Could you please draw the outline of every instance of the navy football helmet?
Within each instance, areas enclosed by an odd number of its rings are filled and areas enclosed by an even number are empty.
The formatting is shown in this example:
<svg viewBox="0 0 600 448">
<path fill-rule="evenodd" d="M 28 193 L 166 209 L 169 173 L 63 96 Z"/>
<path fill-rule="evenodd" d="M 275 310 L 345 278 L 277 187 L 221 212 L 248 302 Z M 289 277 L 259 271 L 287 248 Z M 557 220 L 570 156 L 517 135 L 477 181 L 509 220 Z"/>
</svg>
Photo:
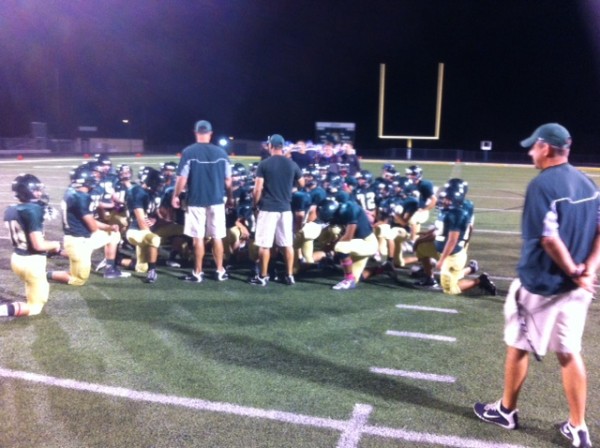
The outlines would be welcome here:
<svg viewBox="0 0 600 448">
<path fill-rule="evenodd" d="M 70 177 L 72 186 L 77 187 L 88 187 L 91 191 L 98 183 L 97 174 L 92 170 L 88 164 L 83 164 L 73 170 Z"/>
<path fill-rule="evenodd" d="M 12 190 L 15 194 L 15 196 L 20 202 L 24 203 L 39 199 L 35 197 L 35 192 L 40 191 L 43 193 L 45 188 L 43 183 L 34 175 L 30 174 L 22 174 L 17 176 L 12 183 Z M 47 195 L 41 199 L 48 199 Z"/>
<path fill-rule="evenodd" d="M 332 221 L 334 217 L 340 206 L 340 204 L 336 201 L 331 199 L 327 199 L 321 202 L 318 207 L 317 210 L 318 217 L 320 221 L 328 223 Z"/>
<path fill-rule="evenodd" d="M 421 167 L 417 165 L 412 165 L 407 168 L 406 167 L 405 174 L 408 176 L 415 176 L 416 179 L 421 179 L 423 174 L 423 171 Z"/>
<path fill-rule="evenodd" d="M 150 191 L 154 192 L 158 191 L 160 187 L 164 180 L 163 176 L 161 174 L 157 169 L 150 167 L 144 167 L 140 175 L 140 183 L 145 184 Z"/>
</svg>

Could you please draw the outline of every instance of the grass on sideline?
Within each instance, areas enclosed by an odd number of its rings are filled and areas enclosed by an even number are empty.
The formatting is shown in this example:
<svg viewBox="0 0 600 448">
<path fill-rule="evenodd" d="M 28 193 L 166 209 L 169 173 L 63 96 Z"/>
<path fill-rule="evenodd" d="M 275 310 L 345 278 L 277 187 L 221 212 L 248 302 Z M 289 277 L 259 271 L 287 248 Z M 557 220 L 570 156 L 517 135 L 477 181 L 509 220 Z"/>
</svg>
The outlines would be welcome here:
<svg viewBox="0 0 600 448">
<path fill-rule="evenodd" d="M 470 409 L 476 400 L 496 401 L 501 391 L 504 348 L 502 340 L 502 305 L 508 280 L 498 280 L 501 296 L 491 297 L 472 293 L 457 298 L 412 288 L 408 276 L 400 275 L 400 285 L 387 277 L 378 277 L 350 292 L 335 292 L 329 288 L 340 279 L 340 274 L 311 272 L 293 287 L 272 283 L 266 289 L 245 284 L 247 269 L 233 270 L 232 279 L 221 284 L 208 278 L 200 285 L 183 283 L 175 278 L 184 271 L 162 267 L 156 285 L 143 284 L 140 277 L 110 281 L 93 274 L 87 286 L 79 288 L 53 284 L 49 301 L 41 316 L 0 321 L 0 368 L 163 395 L 239 405 L 246 408 L 281 411 L 300 416 L 348 421 L 356 404 L 372 405 L 367 424 L 430 436 L 448 436 L 485 441 L 484 447 L 502 443 L 534 447 L 568 446 L 553 426 L 567 416 L 557 363 L 551 355 L 541 363 L 533 362 L 519 405 L 523 430 L 510 432 L 480 422 Z M 218 413 L 57 387 L 23 380 L 2 378 L 0 382 L 0 422 L 0 446 L 21 447 L 336 447 L 340 443 L 341 431 L 225 413 Z M 439 185 L 452 176 L 467 179 L 476 208 L 476 229 L 469 252 L 492 277 L 512 278 L 519 250 L 519 218 L 526 184 L 537 172 L 531 167 L 480 166 L 460 164 L 423 164 L 425 176 Z M 46 184 L 53 204 L 57 207 L 66 186 L 67 173 L 76 160 L 0 161 L 1 209 L 13 201 L 9 183 L 20 172 L 36 173 Z M 600 365 L 598 304 L 592 303 L 584 343 L 589 378 L 588 423 L 593 438 L 600 437 L 599 377 Z M 0 297 L 12 300 L 23 296 L 22 286 L 10 270 L 10 247 L 5 228 L 0 235 Z M 448 383 L 389 377 L 369 372 L 374 367 L 450 376 L 457 381 Z M 431 446 L 401 439 L 363 434 L 357 447 L 368 448 Z M 456 337 L 456 342 L 442 342 L 385 335 L 388 330 Z M 456 315 L 396 308 L 398 304 L 454 309 Z M 159 158 L 114 159 L 115 163 L 151 164 L 173 159 L 167 156 Z M 59 221 L 47 222 L 47 238 L 62 237 Z M 50 268 L 66 267 L 66 260 L 50 259 Z M 366 163 L 367 167 L 377 174 L 382 163 Z M 409 164 L 395 163 L 400 170 Z"/>
</svg>

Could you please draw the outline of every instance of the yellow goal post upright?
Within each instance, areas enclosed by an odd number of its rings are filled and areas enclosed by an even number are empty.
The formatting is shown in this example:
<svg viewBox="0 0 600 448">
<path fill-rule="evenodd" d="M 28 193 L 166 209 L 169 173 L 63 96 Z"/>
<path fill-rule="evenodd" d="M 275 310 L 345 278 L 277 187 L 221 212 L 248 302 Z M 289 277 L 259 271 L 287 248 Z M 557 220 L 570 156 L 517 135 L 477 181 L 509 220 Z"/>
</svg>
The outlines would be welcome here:
<svg viewBox="0 0 600 448">
<path fill-rule="evenodd" d="M 435 130 L 434 135 L 425 136 L 411 135 L 384 135 L 384 128 L 385 94 L 386 72 L 386 64 L 380 64 L 379 106 L 378 127 L 378 139 L 392 139 L 407 140 L 407 149 L 410 151 L 412 147 L 412 140 L 439 140 L 441 123 L 441 113 L 443 92 L 444 76 L 444 63 L 438 63 L 437 91 L 435 121 Z"/>
</svg>

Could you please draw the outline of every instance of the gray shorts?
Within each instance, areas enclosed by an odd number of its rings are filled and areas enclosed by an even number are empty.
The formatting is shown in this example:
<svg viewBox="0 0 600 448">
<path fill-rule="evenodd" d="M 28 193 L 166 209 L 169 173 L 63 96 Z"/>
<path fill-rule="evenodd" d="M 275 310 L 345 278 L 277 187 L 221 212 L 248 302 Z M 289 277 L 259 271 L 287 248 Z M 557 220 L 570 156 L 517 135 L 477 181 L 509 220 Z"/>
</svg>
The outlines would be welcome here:
<svg viewBox="0 0 600 448">
<path fill-rule="evenodd" d="M 258 247 L 267 248 L 271 248 L 274 242 L 278 247 L 289 247 L 293 246 L 293 215 L 291 211 L 281 212 L 260 211 L 257 218 L 255 237 L 255 243 Z"/>
<path fill-rule="evenodd" d="M 193 238 L 203 239 L 206 235 L 208 237 L 221 239 L 226 236 L 226 231 L 225 208 L 224 204 L 218 204 L 206 207 L 188 207 L 185 217 L 184 234 Z"/>
<path fill-rule="evenodd" d="M 504 340 L 507 345 L 530 352 L 534 350 L 538 355 L 543 356 L 549 351 L 559 353 L 577 353 L 581 352 L 582 338 L 588 309 L 592 299 L 592 293 L 580 288 L 561 294 L 547 297 L 531 293 L 522 286 L 519 279 L 514 279 L 511 285 L 504 306 L 505 323 Z M 517 305 L 517 294 L 519 303 L 522 308 L 521 313 L 525 319 L 527 334 L 523 331 Z"/>
</svg>

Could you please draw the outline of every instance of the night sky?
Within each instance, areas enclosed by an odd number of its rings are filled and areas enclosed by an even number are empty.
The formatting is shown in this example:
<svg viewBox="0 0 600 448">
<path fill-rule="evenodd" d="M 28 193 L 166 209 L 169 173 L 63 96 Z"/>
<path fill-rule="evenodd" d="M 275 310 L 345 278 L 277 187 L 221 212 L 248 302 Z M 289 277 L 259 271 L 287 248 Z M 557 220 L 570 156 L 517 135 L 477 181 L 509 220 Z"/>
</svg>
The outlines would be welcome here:
<svg viewBox="0 0 600 448">
<path fill-rule="evenodd" d="M 595 146 L 600 136 L 600 0 L 344 0 L 259 0 L 253 1 L 209 0 L 99 0 L 3 0 L 0 4 L 0 137 L 27 136 L 31 121 L 45 121 L 52 137 L 75 137 L 78 125 L 97 126 L 101 137 L 122 137 L 126 131 L 122 119 L 130 119 L 131 132 L 151 144 L 191 142 L 193 123 L 199 119 L 210 119 L 217 134 L 260 140 L 277 131 L 290 140 L 314 138 L 315 121 L 354 122 L 357 126 L 356 146 L 360 149 L 404 147 L 407 142 L 377 139 L 379 63 L 388 64 L 385 134 L 434 134 L 435 88 L 438 61 L 446 65 L 440 141 L 413 141 L 413 147 L 479 149 L 480 140 L 493 140 L 495 150 L 517 150 L 517 143 L 541 123 L 558 120 L 573 132 L 575 152 L 599 152 Z"/>
</svg>

